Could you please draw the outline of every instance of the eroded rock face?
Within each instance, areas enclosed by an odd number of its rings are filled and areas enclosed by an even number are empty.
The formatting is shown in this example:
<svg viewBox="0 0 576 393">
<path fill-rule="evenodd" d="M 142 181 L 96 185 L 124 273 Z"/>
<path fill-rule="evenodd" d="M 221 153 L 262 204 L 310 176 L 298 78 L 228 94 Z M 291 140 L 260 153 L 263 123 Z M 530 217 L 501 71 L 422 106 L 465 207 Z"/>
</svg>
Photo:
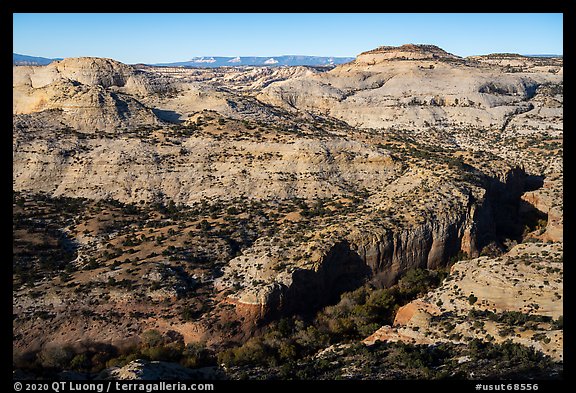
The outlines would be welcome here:
<svg viewBox="0 0 576 393">
<path fill-rule="evenodd" d="M 461 215 L 457 214 L 438 217 L 432 222 L 426 222 L 419 226 L 407 229 L 397 233 L 388 233 L 380 239 L 363 236 L 355 239 L 354 243 L 358 253 L 366 264 L 370 267 L 372 274 L 379 277 L 384 285 L 388 286 L 395 282 L 399 275 L 412 268 L 436 269 L 445 264 L 449 257 L 461 250 L 461 239 L 471 222 L 468 211 Z"/>
<path fill-rule="evenodd" d="M 133 128 L 160 124 L 158 120 L 151 110 L 129 94 L 152 93 L 145 79 L 131 67 L 109 59 L 89 58 L 74 58 L 55 62 L 43 67 L 13 67 L 13 114 L 18 115 L 53 114 L 62 126 L 84 131 L 116 131 L 121 128 Z"/>
<path fill-rule="evenodd" d="M 66 80 L 89 86 L 100 86 L 104 88 L 126 88 L 126 93 L 150 93 L 154 92 L 144 75 L 133 67 L 111 59 L 91 57 L 83 57 L 79 58 L 69 58 L 54 62 L 46 66 L 13 66 L 13 87 L 28 86 L 34 89 L 39 89 Z"/>
<path fill-rule="evenodd" d="M 281 261 L 286 258 L 286 254 L 276 253 L 262 241 L 241 256 L 234 259 L 225 267 L 223 276 L 216 280 L 216 287 L 223 292 L 236 288 L 230 295 L 239 304 L 247 304 L 260 309 L 259 318 L 265 319 L 308 309 L 313 310 L 337 299 L 340 293 L 353 289 L 370 279 L 382 286 L 387 287 L 395 283 L 402 274 L 413 268 L 437 269 L 446 265 L 451 257 L 461 253 L 471 256 L 477 256 L 482 248 L 492 242 L 498 242 L 500 236 L 515 236 L 520 222 L 520 211 L 517 205 L 523 192 L 525 173 L 517 168 L 490 181 L 480 197 L 465 193 L 452 200 L 453 205 L 449 211 L 443 210 L 429 220 L 399 229 L 372 228 L 367 232 L 354 227 L 354 223 L 342 224 L 343 229 L 323 252 L 314 256 L 311 263 L 298 263 L 282 268 Z M 503 215 L 501 205 L 512 211 Z"/>
<path fill-rule="evenodd" d="M 544 241 L 563 242 L 563 206 L 559 202 L 561 199 L 559 195 L 562 191 L 562 178 L 559 174 L 544 180 L 542 187 L 536 190 L 527 192 L 522 195 L 522 200 L 528 203 L 528 206 L 532 206 L 547 215 L 547 221 L 545 231 L 538 235 Z"/>
<path fill-rule="evenodd" d="M 338 66 L 330 72 L 293 79 L 273 84 L 264 89 L 258 97 L 262 101 L 286 108 L 328 114 L 356 126 L 374 128 L 397 128 L 420 129 L 432 126 L 442 128 L 456 128 L 479 127 L 491 129 L 504 129 L 510 126 L 526 128 L 525 118 L 542 118 L 542 126 L 544 130 L 554 117 L 561 116 L 562 109 L 541 100 L 544 95 L 555 102 L 561 101 L 561 91 L 547 91 L 538 87 L 545 85 L 562 86 L 562 75 L 548 70 L 556 70 L 562 65 L 553 60 L 547 70 L 540 67 L 538 61 L 522 58 L 525 64 L 522 72 L 507 73 L 498 67 L 476 61 L 469 61 L 450 54 L 434 46 L 405 45 L 401 47 L 384 47 L 360 54 L 354 62 Z"/>
<path fill-rule="evenodd" d="M 446 342 L 465 342 L 474 338 L 502 342 L 508 339 L 532 347 L 560 361 L 563 357 L 563 330 L 552 323 L 563 315 L 563 266 L 562 262 L 563 242 L 553 244 L 537 243 L 519 244 L 502 257 L 494 258 L 484 257 L 458 262 L 452 267 L 450 275 L 441 287 L 401 308 L 397 314 L 393 326 L 384 326 L 363 341 L 368 345 L 380 340 L 423 343 Z M 499 314 L 517 317 L 523 316 L 523 321 L 513 322 L 504 318 L 498 319 Z M 504 314 L 512 312 L 517 314 Z"/>
<path fill-rule="evenodd" d="M 369 51 L 364 52 L 357 56 L 356 63 L 372 64 L 386 60 L 431 60 L 442 59 L 458 61 L 463 59 L 445 51 L 437 46 L 433 45 L 424 45 L 406 44 L 399 47 L 389 46 L 382 46 Z"/>
<path fill-rule="evenodd" d="M 55 144 L 51 140 L 40 137 L 30 140 L 28 134 L 19 134 L 14 145 L 14 190 L 32 189 L 58 195 L 66 195 L 96 199 L 114 198 L 123 202 L 155 201 L 159 195 L 179 203 L 189 204 L 202 198 L 230 198 L 244 196 L 252 199 L 277 197 L 281 198 L 302 197 L 311 199 L 344 195 L 359 187 L 374 189 L 388 182 L 399 170 L 399 165 L 393 162 L 389 154 L 360 143 L 341 138 L 325 141 L 296 138 L 286 142 L 264 142 L 236 140 L 222 140 L 211 137 L 190 137 L 180 144 L 157 144 L 153 141 L 137 138 L 101 138 L 93 139 L 63 138 Z"/>
</svg>

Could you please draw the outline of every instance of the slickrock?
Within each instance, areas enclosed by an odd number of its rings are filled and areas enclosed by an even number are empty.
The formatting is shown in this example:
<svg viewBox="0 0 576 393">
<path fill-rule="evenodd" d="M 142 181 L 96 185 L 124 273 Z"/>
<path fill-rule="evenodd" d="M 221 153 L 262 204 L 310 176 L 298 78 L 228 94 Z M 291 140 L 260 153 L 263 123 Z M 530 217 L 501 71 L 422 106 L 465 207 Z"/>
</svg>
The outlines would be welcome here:
<svg viewBox="0 0 576 393">
<path fill-rule="evenodd" d="M 270 85 L 262 91 L 258 98 L 263 101 L 286 108 L 328 114 L 356 126 L 372 128 L 421 129 L 431 127 L 450 129 L 476 128 L 503 129 L 511 125 L 521 129 L 531 129 L 537 121 L 543 127 L 558 129 L 562 125 L 550 120 L 562 115 L 562 108 L 551 103 L 562 99 L 556 97 L 562 85 L 562 75 L 558 73 L 558 63 L 553 59 L 549 68 L 545 70 L 534 65 L 542 60 L 523 58 L 526 66 L 513 73 L 478 65 L 474 62 L 454 56 L 434 46 L 420 45 L 407 45 L 400 47 L 385 47 L 363 53 L 353 62 L 341 65 L 329 72 L 292 79 Z M 515 119 L 522 117 L 532 120 L 529 124 Z M 553 86 L 547 90 L 543 86 Z"/>
<path fill-rule="evenodd" d="M 564 315 L 563 298 L 563 265 L 562 260 L 563 242 L 553 243 L 529 243 L 517 245 L 506 254 L 497 258 L 482 257 L 458 262 L 452 267 L 450 275 L 439 288 L 421 298 L 410 303 L 399 310 L 393 326 L 384 326 L 363 341 L 368 345 L 380 340 L 429 343 L 445 341 L 465 342 L 475 338 L 497 342 L 502 342 L 508 339 L 537 349 L 557 360 L 563 360 L 563 330 L 552 323 Z"/>
</svg>

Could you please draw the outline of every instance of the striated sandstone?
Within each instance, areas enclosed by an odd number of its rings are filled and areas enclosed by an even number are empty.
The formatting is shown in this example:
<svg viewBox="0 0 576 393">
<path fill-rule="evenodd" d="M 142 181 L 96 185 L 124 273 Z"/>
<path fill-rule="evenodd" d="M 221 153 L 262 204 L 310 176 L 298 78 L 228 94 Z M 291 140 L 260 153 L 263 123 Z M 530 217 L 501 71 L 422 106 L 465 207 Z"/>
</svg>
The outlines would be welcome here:
<svg viewBox="0 0 576 393">
<path fill-rule="evenodd" d="M 158 144 L 138 138 L 102 138 L 94 139 L 62 138 L 55 148 L 53 140 L 41 138 L 27 140 L 29 135 L 16 135 L 13 158 L 15 164 L 14 177 L 14 190 L 32 189 L 53 194 L 99 199 L 112 198 L 125 202 L 152 201 L 167 198 L 178 203 L 190 204 L 203 198 L 221 198 L 228 199 L 242 196 L 248 198 L 318 198 L 342 196 L 360 188 L 377 189 L 388 183 L 399 170 L 399 165 L 393 162 L 388 153 L 355 141 L 348 141 L 340 138 L 326 141 L 296 138 L 288 142 L 262 142 L 237 139 L 222 140 L 211 137 L 192 136 L 180 144 Z"/>
<path fill-rule="evenodd" d="M 550 118 L 561 116 L 561 108 L 542 112 L 538 94 L 539 86 L 547 84 L 557 86 L 562 84 L 562 76 L 537 68 L 529 68 L 519 73 L 504 73 L 499 69 L 476 66 L 447 53 L 436 47 L 407 45 L 399 48 L 387 47 L 362 54 L 353 62 L 339 66 L 327 73 L 292 79 L 270 85 L 257 96 L 262 101 L 287 108 L 327 114 L 343 120 L 355 126 L 370 128 L 397 128 L 420 129 L 427 127 L 452 128 L 479 127 L 491 129 L 505 129 L 517 117 L 522 115 L 542 119 L 542 126 L 550 127 Z M 540 95 L 553 96 L 541 90 Z M 527 63 L 535 62 L 526 58 Z"/>
</svg>

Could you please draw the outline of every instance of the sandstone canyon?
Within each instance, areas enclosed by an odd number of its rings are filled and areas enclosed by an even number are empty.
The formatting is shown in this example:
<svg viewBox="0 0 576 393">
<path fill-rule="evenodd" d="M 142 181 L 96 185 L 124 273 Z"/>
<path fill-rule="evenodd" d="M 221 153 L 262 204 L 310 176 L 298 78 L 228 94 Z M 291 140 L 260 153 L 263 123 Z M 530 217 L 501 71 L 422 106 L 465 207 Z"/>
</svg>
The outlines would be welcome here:
<svg viewBox="0 0 576 393">
<path fill-rule="evenodd" d="M 35 376 L 72 370 L 87 378 L 132 375 L 134 369 L 161 365 L 177 375 L 186 375 L 185 366 L 216 378 L 363 379 L 426 378 L 510 378 L 532 370 L 549 379 L 562 373 L 563 349 L 563 59 L 500 54 L 461 58 L 432 45 L 382 46 L 360 54 L 353 61 L 332 67 L 246 67 L 198 68 L 128 65 L 105 58 L 68 58 L 42 66 L 13 66 L 13 345 L 15 372 Z M 489 349 L 499 356 L 513 350 L 526 356 L 520 364 L 511 358 L 499 374 L 473 359 Z M 400 358 L 413 351 L 445 363 L 425 366 L 427 371 Z M 387 366 L 363 370 L 358 359 L 386 352 Z M 329 366 L 334 357 L 345 359 L 350 367 Z"/>
</svg>

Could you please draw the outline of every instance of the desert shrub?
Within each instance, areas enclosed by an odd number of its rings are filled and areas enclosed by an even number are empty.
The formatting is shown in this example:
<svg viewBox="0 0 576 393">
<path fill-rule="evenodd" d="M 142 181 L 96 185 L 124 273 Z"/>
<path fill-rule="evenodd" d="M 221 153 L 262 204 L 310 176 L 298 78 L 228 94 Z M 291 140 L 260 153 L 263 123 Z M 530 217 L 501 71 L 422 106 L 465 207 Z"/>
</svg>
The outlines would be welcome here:
<svg viewBox="0 0 576 393">
<path fill-rule="evenodd" d="M 143 332 L 141 336 L 142 341 L 142 345 L 144 348 L 155 347 L 161 345 L 164 341 L 164 339 L 162 335 L 159 331 L 154 329 L 150 329 Z"/>
<path fill-rule="evenodd" d="M 231 215 L 235 215 L 239 214 L 239 210 L 234 206 L 231 206 L 227 208 L 227 214 Z"/>
<path fill-rule="evenodd" d="M 126 354 L 125 354 L 115 358 L 110 359 L 106 362 L 106 366 L 107 368 L 116 367 L 122 367 L 131 362 L 141 357 L 139 352 L 134 352 Z"/>
<path fill-rule="evenodd" d="M 206 366 L 214 364 L 214 360 L 211 354 L 206 347 L 204 343 L 188 343 L 182 352 L 182 357 L 180 362 L 184 367 L 194 368 Z"/>
<path fill-rule="evenodd" d="M 154 347 L 142 349 L 141 353 L 144 358 L 154 361 L 163 361 L 174 362 L 179 361 L 181 356 L 181 352 L 176 347 L 170 346 L 158 346 Z"/>
<path fill-rule="evenodd" d="M 242 346 L 223 351 L 218 354 L 218 360 L 219 364 L 224 364 L 228 366 L 257 365 L 273 365 L 277 362 L 272 349 L 266 346 L 263 342 L 261 338 L 251 338 Z"/>
<path fill-rule="evenodd" d="M 484 361 L 488 359 L 494 359 L 502 361 L 510 362 L 531 367 L 537 365 L 544 365 L 548 363 L 550 359 L 533 348 L 516 343 L 509 339 L 499 344 L 484 342 L 479 339 L 472 339 L 468 344 L 469 353 L 473 360 L 479 360 Z"/>
<path fill-rule="evenodd" d="M 175 331 L 168 331 L 163 334 L 154 329 L 150 329 L 143 332 L 141 336 L 141 342 L 138 348 L 131 350 L 140 357 L 150 360 L 155 360 L 175 362 L 179 361 L 181 359 L 184 348 L 184 343 L 182 335 Z M 127 362 L 126 359 L 119 358 L 119 362 Z"/>
<path fill-rule="evenodd" d="M 394 348 L 389 356 L 394 363 L 402 364 L 407 368 L 423 369 L 425 370 L 436 364 L 437 360 L 436 358 L 428 348 L 424 346 L 416 346 L 399 342 Z"/>
<path fill-rule="evenodd" d="M 563 329 L 563 315 L 562 315 L 558 317 L 558 319 L 553 321 L 553 328 L 556 329 Z"/>
<path fill-rule="evenodd" d="M 509 327 L 504 327 L 498 330 L 498 334 L 502 337 L 510 336 L 511 335 L 515 333 L 515 331 L 513 327 L 511 327 L 507 326 Z"/>
<path fill-rule="evenodd" d="M 535 333 L 532 337 L 533 340 L 540 341 L 544 342 L 546 344 L 550 343 L 551 339 L 544 333 Z"/>
<path fill-rule="evenodd" d="M 512 361 L 520 363 L 527 363 L 532 364 L 547 360 L 542 353 L 536 352 L 534 348 L 515 343 L 510 340 L 507 340 L 498 345 L 493 345 L 491 350 L 505 360 L 508 361 Z"/>
<path fill-rule="evenodd" d="M 196 228 L 202 230 L 200 231 L 206 232 L 210 230 L 211 229 L 211 225 L 207 220 L 203 219 L 196 227 Z"/>
<path fill-rule="evenodd" d="M 479 318 L 484 318 L 510 326 L 524 326 L 530 323 L 552 322 L 552 318 L 548 316 L 532 314 L 528 314 L 517 311 L 504 311 L 500 313 L 496 313 L 486 310 L 476 310 L 474 309 L 469 311 L 468 316 L 470 319 L 475 320 Z"/>
<path fill-rule="evenodd" d="M 38 359 L 41 365 L 46 368 L 55 368 L 62 369 L 67 368 L 74 356 L 74 352 L 70 347 L 64 346 L 53 346 L 49 347 L 46 347 L 41 350 L 38 355 Z"/>
<path fill-rule="evenodd" d="M 366 301 L 366 307 L 368 308 L 370 316 L 375 316 L 381 318 L 389 318 L 394 311 L 397 306 L 397 299 L 390 290 L 384 289 L 376 290 L 370 294 Z"/>
<path fill-rule="evenodd" d="M 191 321 L 195 320 L 198 316 L 199 313 L 189 308 L 185 308 L 182 312 L 181 315 L 182 319 L 183 319 L 186 321 Z"/>
<path fill-rule="evenodd" d="M 86 353 L 80 353 L 73 357 L 71 361 L 70 362 L 70 367 L 74 370 L 81 371 L 90 369 L 92 365 L 91 359 L 89 359 Z"/>
<path fill-rule="evenodd" d="M 326 346 L 329 344 L 330 336 L 326 333 L 321 331 L 315 326 L 307 326 L 306 328 L 302 328 L 297 331 L 294 336 L 296 342 L 302 347 L 308 349 L 312 351 Z"/>
<path fill-rule="evenodd" d="M 367 287 L 363 287 L 356 290 L 343 294 L 339 303 L 335 305 L 327 307 L 317 315 L 315 323 L 318 328 L 329 336 L 331 342 L 338 342 L 344 340 L 361 338 L 372 333 L 384 324 L 391 323 L 395 312 L 398 307 L 398 292 L 390 289 L 371 289 Z"/>
<path fill-rule="evenodd" d="M 398 287 L 401 293 L 405 298 L 409 298 L 427 293 L 431 289 L 435 287 L 440 283 L 441 279 L 439 274 L 424 269 L 416 268 L 407 271 L 405 275 L 398 281 Z"/>
<path fill-rule="evenodd" d="M 280 360 L 284 361 L 293 360 L 297 358 L 298 352 L 297 347 L 293 344 L 286 342 L 282 342 L 279 347 L 278 350 L 278 355 L 280 359 Z"/>
</svg>

